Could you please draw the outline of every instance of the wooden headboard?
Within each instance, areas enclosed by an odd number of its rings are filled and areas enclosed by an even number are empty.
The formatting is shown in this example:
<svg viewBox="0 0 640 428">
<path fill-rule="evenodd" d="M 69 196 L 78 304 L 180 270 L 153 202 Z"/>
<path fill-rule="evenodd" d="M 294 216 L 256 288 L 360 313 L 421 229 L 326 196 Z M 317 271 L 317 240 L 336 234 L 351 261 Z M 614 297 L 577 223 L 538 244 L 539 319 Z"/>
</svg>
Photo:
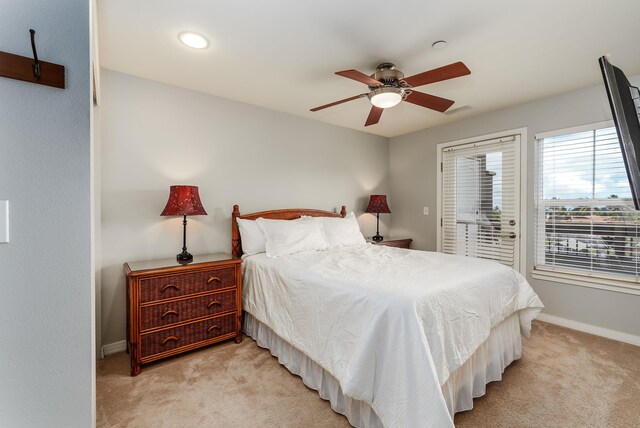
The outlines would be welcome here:
<svg viewBox="0 0 640 428">
<path fill-rule="evenodd" d="M 289 220 L 297 219 L 302 216 L 321 217 L 346 217 L 346 207 L 342 205 L 340 213 L 313 209 L 301 209 L 297 208 L 291 209 L 284 209 L 265 211 L 241 215 L 239 209 L 239 205 L 234 205 L 232 215 L 232 256 L 237 259 L 243 255 L 239 230 L 238 228 L 237 219 L 255 220 L 260 217 L 266 219 Z"/>
</svg>

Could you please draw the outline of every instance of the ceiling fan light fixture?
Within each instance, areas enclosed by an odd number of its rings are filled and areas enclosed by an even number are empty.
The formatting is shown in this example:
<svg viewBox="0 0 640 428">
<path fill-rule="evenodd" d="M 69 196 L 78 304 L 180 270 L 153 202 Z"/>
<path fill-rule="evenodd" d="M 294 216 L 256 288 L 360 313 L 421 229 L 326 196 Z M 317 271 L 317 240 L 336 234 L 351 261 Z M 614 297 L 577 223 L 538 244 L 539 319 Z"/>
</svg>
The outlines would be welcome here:
<svg viewBox="0 0 640 428">
<path fill-rule="evenodd" d="M 178 34 L 178 38 L 182 43 L 189 47 L 196 49 L 206 49 L 209 45 L 209 41 L 203 36 L 194 32 L 188 31 L 184 31 Z"/>
<path fill-rule="evenodd" d="M 375 107 L 382 108 L 388 108 L 393 107 L 399 104 L 402 100 L 404 91 L 400 88 L 390 87 L 383 87 L 381 88 L 375 89 L 368 94 L 370 101 Z"/>
</svg>

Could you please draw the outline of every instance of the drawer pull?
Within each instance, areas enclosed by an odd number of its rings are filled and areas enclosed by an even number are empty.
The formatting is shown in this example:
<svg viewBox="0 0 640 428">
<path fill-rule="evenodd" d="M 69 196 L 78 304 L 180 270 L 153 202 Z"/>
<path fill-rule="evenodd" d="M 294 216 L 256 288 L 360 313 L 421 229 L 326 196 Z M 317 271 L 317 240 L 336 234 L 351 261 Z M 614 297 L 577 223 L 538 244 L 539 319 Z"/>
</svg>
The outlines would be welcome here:
<svg viewBox="0 0 640 428">
<path fill-rule="evenodd" d="M 209 284 L 215 281 L 220 282 L 221 282 L 220 278 L 218 277 L 211 277 L 205 282 L 208 284 Z"/>
<path fill-rule="evenodd" d="M 169 315 L 173 315 L 178 316 L 178 312 L 174 310 L 170 309 L 166 311 L 161 315 L 161 319 L 163 319 L 167 316 Z"/>
<path fill-rule="evenodd" d="M 221 305 L 221 302 L 217 300 L 213 300 L 215 301 L 211 301 L 207 306 L 207 309 L 210 309 L 212 306 L 217 305 Z"/>
<path fill-rule="evenodd" d="M 161 293 L 164 293 L 167 289 L 172 288 L 176 288 L 174 289 L 179 290 L 179 287 L 177 285 L 173 284 L 168 284 L 164 286 L 163 286 L 161 290 Z"/>
<path fill-rule="evenodd" d="M 221 329 L 218 325 L 214 325 L 210 326 L 207 330 L 207 333 L 211 332 L 214 329 L 222 330 Z"/>
<path fill-rule="evenodd" d="M 179 339 L 175 336 L 170 336 L 166 338 L 161 342 L 162 347 L 163 346 L 167 343 L 167 342 L 172 341 L 178 342 Z"/>
</svg>

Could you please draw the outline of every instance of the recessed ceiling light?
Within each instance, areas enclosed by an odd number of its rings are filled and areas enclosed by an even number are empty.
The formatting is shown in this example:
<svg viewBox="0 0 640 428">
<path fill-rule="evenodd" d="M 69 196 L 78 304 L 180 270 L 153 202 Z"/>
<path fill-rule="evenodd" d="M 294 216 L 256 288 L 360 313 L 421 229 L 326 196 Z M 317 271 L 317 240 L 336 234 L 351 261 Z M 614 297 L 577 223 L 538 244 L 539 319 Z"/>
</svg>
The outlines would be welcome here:
<svg viewBox="0 0 640 428">
<path fill-rule="evenodd" d="M 179 33 L 178 38 L 183 44 L 192 48 L 199 49 L 206 49 L 209 45 L 209 41 L 203 36 L 199 34 L 193 32 L 187 31 Z"/>
<path fill-rule="evenodd" d="M 447 46 L 447 42 L 443 40 L 440 40 L 433 43 L 432 46 L 435 49 L 443 49 Z"/>
</svg>

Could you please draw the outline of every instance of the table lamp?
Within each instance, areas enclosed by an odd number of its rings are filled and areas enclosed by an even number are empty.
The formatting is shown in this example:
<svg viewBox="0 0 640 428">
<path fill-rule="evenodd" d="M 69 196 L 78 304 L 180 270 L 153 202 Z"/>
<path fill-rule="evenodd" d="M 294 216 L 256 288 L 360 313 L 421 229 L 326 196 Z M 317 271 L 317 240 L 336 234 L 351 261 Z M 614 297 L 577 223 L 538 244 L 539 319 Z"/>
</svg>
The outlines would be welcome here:
<svg viewBox="0 0 640 428">
<path fill-rule="evenodd" d="M 386 199 L 386 195 L 371 195 L 370 198 L 369 203 L 366 209 L 365 213 L 375 213 L 377 218 L 377 222 L 376 235 L 371 238 L 375 242 L 380 242 L 384 239 L 379 233 L 379 213 L 391 213 Z"/>
<path fill-rule="evenodd" d="M 169 198 L 165 207 L 161 214 L 163 216 L 169 216 L 180 215 L 184 216 L 183 221 L 183 243 L 182 252 L 175 257 L 179 263 L 188 263 L 193 260 L 193 256 L 187 252 L 186 241 L 186 237 L 187 215 L 205 215 L 207 214 L 201 203 L 197 186 L 179 185 L 171 185 Z"/>
</svg>

